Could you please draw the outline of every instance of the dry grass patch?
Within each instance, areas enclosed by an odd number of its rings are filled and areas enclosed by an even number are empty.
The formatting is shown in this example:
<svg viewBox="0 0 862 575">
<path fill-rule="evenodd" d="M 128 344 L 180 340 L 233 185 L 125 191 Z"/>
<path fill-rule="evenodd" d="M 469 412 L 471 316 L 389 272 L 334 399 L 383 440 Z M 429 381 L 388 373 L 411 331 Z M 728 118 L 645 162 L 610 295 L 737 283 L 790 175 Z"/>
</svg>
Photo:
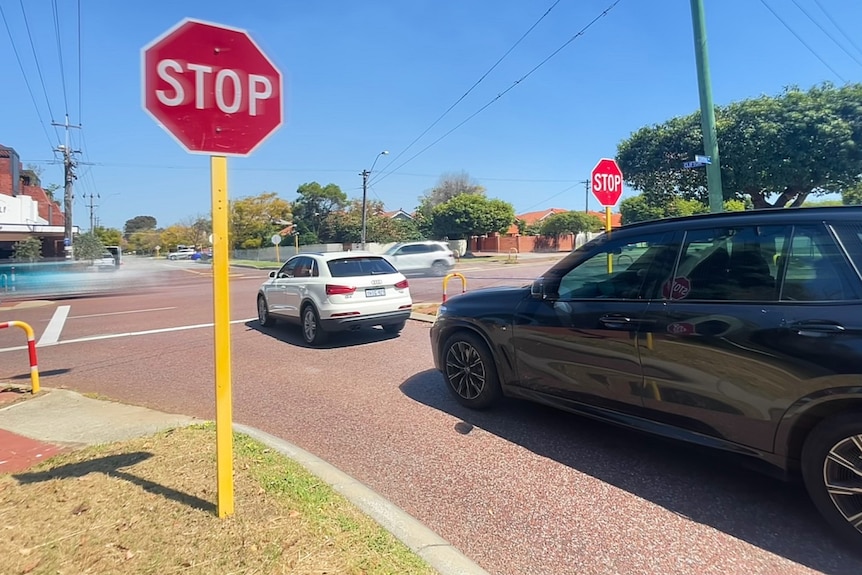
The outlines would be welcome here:
<svg viewBox="0 0 862 575">
<path fill-rule="evenodd" d="M 0 572 L 12 574 L 213 574 L 282 574 L 356 574 L 435 573 L 422 560 L 329 487 L 290 460 L 243 435 L 235 433 L 235 515 L 225 519 L 215 517 L 216 481 L 214 425 L 182 428 L 146 438 L 83 450 L 53 458 L 25 473 L 0 475 Z"/>
<path fill-rule="evenodd" d="M 412 312 L 429 315 L 437 315 L 439 306 L 441 304 L 415 304 L 412 308 Z"/>
</svg>

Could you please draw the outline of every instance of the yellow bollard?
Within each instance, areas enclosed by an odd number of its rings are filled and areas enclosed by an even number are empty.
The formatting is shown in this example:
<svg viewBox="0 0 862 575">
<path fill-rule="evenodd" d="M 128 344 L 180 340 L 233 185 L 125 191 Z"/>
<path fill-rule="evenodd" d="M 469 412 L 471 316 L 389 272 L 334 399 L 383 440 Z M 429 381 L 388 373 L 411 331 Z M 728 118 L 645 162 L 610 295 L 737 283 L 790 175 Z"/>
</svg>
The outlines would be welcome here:
<svg viewBox="0 0 862 575">
<path fill-rule="evenodd" d="M 35 341 L 34 332 L 31 326 L 23 321 L 12 321 L 0 323 L 0 328 L 18 327 L 24 330 L 27 336 L 30 367 L 31 387 L 32 394 L 38 393 L 40 389 L 39 376 Z"/>
</svg>

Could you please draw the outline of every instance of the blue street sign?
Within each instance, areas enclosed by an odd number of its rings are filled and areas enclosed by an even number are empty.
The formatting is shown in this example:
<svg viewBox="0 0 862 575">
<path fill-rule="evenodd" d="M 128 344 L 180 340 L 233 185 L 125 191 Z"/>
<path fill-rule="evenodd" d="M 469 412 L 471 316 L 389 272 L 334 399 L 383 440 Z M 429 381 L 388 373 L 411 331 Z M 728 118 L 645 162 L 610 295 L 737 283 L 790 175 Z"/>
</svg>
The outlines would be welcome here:
<svg viewBox="0 0 862 575">
<path fill-rule="evenodd" d="M 68 246 L 67 247 L 71 245 L 71 242 L 69 238 L 64 238 L 64 246 Z"/>
<path fill-rule="evenodd" d="M 710 156 L 702 155 L 695 155 L 695 162 L 697 162 L 706 165 L 710 165 L 711 163 L 711 158 Z"/>
<path fill-rule="evenodd" d="M 683 163 L 683 167 L 688 169 L 691 168 L 696 168 L 704 166 L 705 164 L 701 162 L 693 161 L 688 161 Z"/>
</svg>

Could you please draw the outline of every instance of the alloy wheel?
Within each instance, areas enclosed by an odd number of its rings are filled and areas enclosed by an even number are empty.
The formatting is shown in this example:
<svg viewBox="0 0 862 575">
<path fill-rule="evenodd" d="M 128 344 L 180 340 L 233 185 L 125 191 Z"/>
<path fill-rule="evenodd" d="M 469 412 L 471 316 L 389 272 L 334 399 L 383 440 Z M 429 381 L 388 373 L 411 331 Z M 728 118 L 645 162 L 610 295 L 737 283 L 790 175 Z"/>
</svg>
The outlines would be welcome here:
<svg viewBox="0 0 862 575">
<path fill-rule="evenodd" d="M 305 339 L 307 342 L 311 342 L 315 341 L 315 338 L 318 327 L 314 311 L 308 307 L 303 315 L 303 324 L 302 328 Z"/>
<path fill-rule="evenodd" d="M 446 354 L 445 366 L 447 379 L 455 392 L 466 400 L 474 399 L 482 393 L 486 383 L 487 371 L 481 356 L 477 349 L 465 341 L 457 341 L 451 345 Z"/>
<path fill-rule="evenodd" d="M 829 451 L 823 465 L 823 474 L 824 484 L 832 502 L 845 519 L 862 534 L 862 435 L 854 435 L 838 442 Z"/>
</svg>

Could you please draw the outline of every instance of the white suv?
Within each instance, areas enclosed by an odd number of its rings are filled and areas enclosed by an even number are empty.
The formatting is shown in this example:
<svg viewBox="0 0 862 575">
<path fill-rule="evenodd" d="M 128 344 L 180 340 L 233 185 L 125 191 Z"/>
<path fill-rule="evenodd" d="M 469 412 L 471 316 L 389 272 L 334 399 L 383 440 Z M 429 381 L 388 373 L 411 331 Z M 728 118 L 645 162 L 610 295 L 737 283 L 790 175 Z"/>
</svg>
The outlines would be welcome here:
<svg viewBox="0 0 862 575">
<path fill-rule="evenodd" d="M 434 241 L 419 241 L 395 244 L 383 254 L 395 267 L 399 271 L 403 273 L 421 273 L 442 276 L 449 272 L 455 265 L 455 255 L 445 242 Z"/>
<path fill-rule="evenodd" d="M 277 271 L 271 272 L 268 279 L 260 287 L 257 297 L 258 320 L 263 327 L 273 325 L 277 319 L 300 324 L 304 341 L 311 346 L 322 343 L 330 332 L 356 330 L 365 327 L 380 326 L 387 332 L 397 334 L 403 329 L 411 313 L 412 303 L 407 279 L 383 257 L 365 252 L 333 252 L 329 253 L 306 253 L 293 256 Z"/>
</svg>

